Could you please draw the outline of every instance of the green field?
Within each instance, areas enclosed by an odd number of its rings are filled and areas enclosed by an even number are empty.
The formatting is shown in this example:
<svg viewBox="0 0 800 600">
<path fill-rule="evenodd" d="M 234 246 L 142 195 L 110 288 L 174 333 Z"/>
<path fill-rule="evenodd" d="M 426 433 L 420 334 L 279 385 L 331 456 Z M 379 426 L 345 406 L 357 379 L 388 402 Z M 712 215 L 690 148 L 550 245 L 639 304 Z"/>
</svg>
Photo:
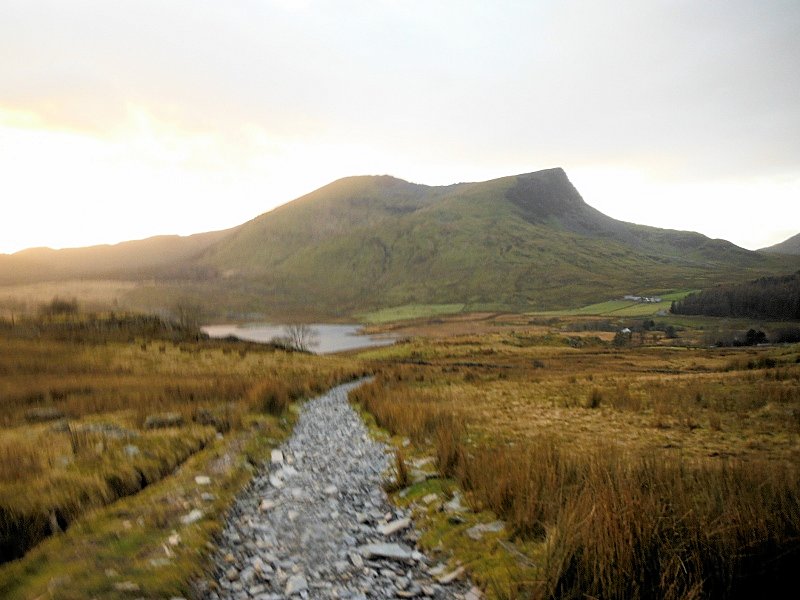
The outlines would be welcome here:
<svg viewBox="0 0 800 600">
<path fill-rule="evenodd" d="M 358 315 L 359 319 L 368 324 L 378 324 L 411 319 L 455 314 L 464 311 L 465 304 L 413 304 L 402 306 L 382 309 Z"/>
<path fill-rule="evenodd" d="M 664 314 L 669 311 L 672 301 L 680 299 L 697 290 L 676 291 L 668 294 L 658 295 L 663 301 L 656 303 L 649 303 L 618 299 L 592 304 L 580 308 L 564 310 L 532 313 L 541 316 L 601 316 L 634 317 L 654 316 L 660 313 Z"/>
</svg>

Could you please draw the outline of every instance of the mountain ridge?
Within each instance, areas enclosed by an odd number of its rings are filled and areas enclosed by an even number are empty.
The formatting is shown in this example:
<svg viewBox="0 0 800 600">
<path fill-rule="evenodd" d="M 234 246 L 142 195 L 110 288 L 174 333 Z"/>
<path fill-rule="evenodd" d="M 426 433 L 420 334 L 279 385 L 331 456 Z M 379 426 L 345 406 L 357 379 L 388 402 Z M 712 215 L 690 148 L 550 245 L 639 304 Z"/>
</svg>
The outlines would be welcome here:
<svg viewBox="0 0 800 600">
<path fill-rule="evenodd" d="M 767 247 L 759 249 L 758 252 L 761 252 L 775 254 L 800 255 L 800 233 L 799 233 L 777 244 Z"/>
<path fill-rule="evenodd" d="M 141 278 L 145 273 L 157 282 L 131 292 L 131 302 L 157 307 L 161 297 L 185 295 L 203 303 L 209 312 L 231 314 L 258 312 L 268 315 L 319 315 L 339 318 L 369 309 L 412 304 L 463 304 L 476 308 L 519 310 L 571 307 L 623 293 L 693 288 L 796 269 L 799 260 L 748 251 L 724 240 L 714 240 L 695 232 L 667 230 L 612 219 L 585 202 L 562 168 L 554 168 L 485 181 L 438 186 L 411 183 L 388 175 L 344 177 L 226 231 L 198 234 L 192 242 L 173 245 L 166 239 L 160 253 L 150 252 L 151 260 L 125 261 L 106 250 L 102 260 L 93 261 L 87 249 L 81 276 L 92 276 L 92 271 Z M 150 246 L 144 241 L 122 248 L 122 254 Z M 58 276 L 68 276 L 67 257 Z M 6 272 L 0 259 L 0 282 Z"/>
</svg>

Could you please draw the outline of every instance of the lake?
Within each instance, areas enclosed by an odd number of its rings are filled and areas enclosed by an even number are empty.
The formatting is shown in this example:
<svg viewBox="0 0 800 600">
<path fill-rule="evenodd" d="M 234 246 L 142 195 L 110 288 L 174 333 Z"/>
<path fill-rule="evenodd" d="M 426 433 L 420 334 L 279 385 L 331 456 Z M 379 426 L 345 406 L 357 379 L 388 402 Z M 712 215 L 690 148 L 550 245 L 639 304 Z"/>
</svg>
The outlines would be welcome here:
<svg viewBox="0 0 800 600">
<path fill-rule="evenodd" d="M 395 342 L 394 338 L 383 336 L 378 337 L 361 334 L 362 326 L 358 325 L 338 324 L 313 324 L 309 326 L 315 331 L 316 344 L 312 345 L 310 350 L 318 354 L 324 354 L 356 349 L 389 345 Z M 285 336 L 284 325 L 276 324 L 255 323 L 240 325 L 208 325 L 200 328 L 212 338 L 222 338 L 230 336 L 234 336 L 242 340 L 263 343 L 267 343 L 278 337 Z"/>
</svg>

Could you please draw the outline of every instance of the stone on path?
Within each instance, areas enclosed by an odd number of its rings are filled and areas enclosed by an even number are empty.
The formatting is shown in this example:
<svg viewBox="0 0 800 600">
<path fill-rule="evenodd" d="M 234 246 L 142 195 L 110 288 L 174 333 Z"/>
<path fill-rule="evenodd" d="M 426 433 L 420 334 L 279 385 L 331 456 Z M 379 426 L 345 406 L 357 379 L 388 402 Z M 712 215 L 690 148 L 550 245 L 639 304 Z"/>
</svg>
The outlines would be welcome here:
<svg viewBox="0 0 800 600">
<path fill-rule="evenodd" d="M 371 439 L 362 420 L 347 402 L 346 393 L 358 383 L 341 386 L 302 405 L 290 439 L 270 452 L 267 462 L 230 508 L 216 558 L 216 581 L 198 594 L 207 600 L 298 600 L 335 598 L 357 600 L 399 598 L 424 598 L 434 600 L 463 598 L 471 584 L 458 578 L 446 586 L 437 581 L 424 554 L 404 543 L 416 538 L 409 509 L 391 506 L 382 486 L 386 471 L 391 468 L 394 454 L 382 443 Z"/>
<path fill-rule="evenodd" d="M 483 594 L 479 588 L 473 586 L 464 596 L 464 600 L 483 600 Z"/>
<path fill-rule="evenodd" d="M 452 499 L 444 505 L 446 510 L 453 512 L 462 512 L 466 510 L 466 509 L 461 502 L 461 495 L 459 492 L 455 492 Z"/>
<path fill-rule="evenodd" d="M 122 592 L 137 592 L 140 590 L 140 586 L 136 582 L 127 581 L 114 584 L 114 590 Z"/>
<path fill-rule="evenodd" d="M 461 566 L 449 573 L 441 576 L 438 579 L 439 583 L 446 585 L 458 579 L 463 575 L 465 570 L 463 566 Z"/>
<path fill-rule="evenodd" d="M 348 555 L 351 562 L 357 569 L 363 568 L 364 564 L 363 559 L 359 553 L 353 552 L 349 552 Z"/>
<path fill-rule="evenodd" d="M 362 556 L 367 559 L 376 558 L 385 558 L 391 560 L 406 561 L 412 559 L 412 550 L 403 545 L 395 543 L 372 543 L 360 547 L 359 550 Z"/>
<path fill-rule="evenodd" d="M 286 585 L 285 594 L 287 596 L 291 596 L 302 592 L 308 590 L 308 583 L 305 577 L 301 574 L 297 574 L 290 577 L 289 578 Z"/>
<path fill-rule="evenodd" d="M 481 540 L 484 534 L 490 532 L 498 533 L 504 529 L 504 525 L 502 521 L 495 521 L 487 524 L 481 523 L 469 528 L 465 532 L 467 536 L 476 541 Z"/>
<path fill-rule="evenodd" d="M 380 533 L 385 536 L 389 536 L 397 532 L 406 528 L 410 527 L 411 523 L 410 518 L 403 518 L 385 524 L 378 527 Z"/>
</svg>

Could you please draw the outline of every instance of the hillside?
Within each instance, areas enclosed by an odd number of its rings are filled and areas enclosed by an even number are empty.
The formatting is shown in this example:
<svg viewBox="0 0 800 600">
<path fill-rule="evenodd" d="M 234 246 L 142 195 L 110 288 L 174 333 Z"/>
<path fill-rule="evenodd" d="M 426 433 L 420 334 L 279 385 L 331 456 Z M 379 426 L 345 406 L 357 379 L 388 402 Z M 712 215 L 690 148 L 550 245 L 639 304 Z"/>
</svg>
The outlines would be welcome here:
<svg viewBox="0 0 800 600">
<path fill-rule="evenodd" d="M 792 274 L 778 277 L 764 277 L 756 280 L 735 284 L 721 285 L 695 293 L 673 303 L 671 311 L 677 314 L 781 320 L 800 320 L 800 271 Z"/>
<path fill-rule="evenodd" d="M 778 261 L 696 233 L 665 230 L 619 222 L 588 206 L 560 168 L 485 182 L 439 187 L 419 186 L 388 177 L 358 177 L 341 180 L 249 222 L 205 253 L 199 263 L 237 281 L 244 294 L 262 290 L 276 312 L 292 312 L 300 296 L 323 313 L 345 314 L 372 307 L 463 302 L 474 308 L 512 309 L 574 306 L 605 297 L 641 290 L 659 290 L 690 286 L 698 287 L 773 270 Z"/>
<path fill-rule="evenodd" d="M 190 275 L 192 271 L 184 272 L 194 259 L 212 244 L 230 234 L 233 230 L 225 230 L 185 236 L 169 235 L 115 244 L 57 250 L 46 248 L 33 248 L 10 255 L 0 255 L 0 284 L 25 283 L 87 277 L 137 279 L 157 276 L 164 277 L 169 276 L 176 277 Z"/>
<path fill-rule="evenodd" d="M 782 242 L 769 247 L 760 249 L 759 252 L 763 252 L 773 254 L 800 255 L 800 233 L 795 235 Z"/>
<path fill-rule="evenodd" d="M 350 177 L 335 182 L 228 231 L 186 238 L 163 239 L 164 249 L 144 256 L 138 249 L 153 248 L 157 241 L 133 242 L 131 246 L 64 251 L 47 254 L 50 272 L 64 274 L 78 262 L 84 271 L 137 279 L 146 273 L 160 282 L 131 291 L 128 301 L 139 307 L 154 308 L 169 305 L 165 298 L 188 297 L 203 305 L 208 313 L 236 315 L 260 313 L 272 316 L 341 317 L 376 308 L 417 304 L 463 303 L 470 309 L 514 310 L 574 307 L 617 295 L 694 288 L 794 270 L 800 265 L 800 259 L 755 253 L 696 233 L 646 227 L 614 220 L 588 205 L 560 168 L 482 182 L 436 187 L 414 184 L 387 176 Z M 42 261 L 36 250 L 9 257 L 15 261 Z M 0 263 L 0 282 L 5 273 Z"/>
</svg>

